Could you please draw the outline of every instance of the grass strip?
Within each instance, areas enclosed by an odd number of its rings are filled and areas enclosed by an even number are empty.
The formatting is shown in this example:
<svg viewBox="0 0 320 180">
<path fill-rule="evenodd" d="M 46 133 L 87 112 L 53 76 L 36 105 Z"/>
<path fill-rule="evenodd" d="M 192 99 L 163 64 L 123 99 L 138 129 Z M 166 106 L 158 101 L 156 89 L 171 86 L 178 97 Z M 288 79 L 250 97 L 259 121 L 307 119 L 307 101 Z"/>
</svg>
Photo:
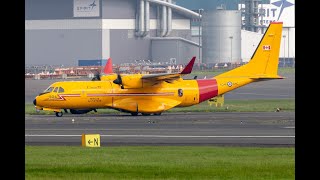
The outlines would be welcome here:
<svg viewBox="0 0 320 180">
<path fill-rule="evenodd" d="M 25 146 L 25 175 L 26 179 L 261 179 L 295 179 L 295 169 L 294 148 L 290 147 L 283 148 L 249 147 L 230 147 L 196 146 L 129 146 L 92 148 L 60 146 L 46 147 L 48 146 Z"/>
</svg>

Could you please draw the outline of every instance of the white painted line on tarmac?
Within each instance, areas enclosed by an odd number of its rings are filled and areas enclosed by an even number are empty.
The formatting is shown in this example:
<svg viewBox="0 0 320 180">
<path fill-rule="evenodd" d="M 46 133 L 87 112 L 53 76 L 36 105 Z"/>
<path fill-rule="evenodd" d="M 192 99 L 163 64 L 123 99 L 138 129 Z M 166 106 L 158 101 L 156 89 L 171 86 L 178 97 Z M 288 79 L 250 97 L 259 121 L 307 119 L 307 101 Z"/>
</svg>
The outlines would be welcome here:
<svg viewBox="0 0 320 180">
<path fill-rule="evenodd" d="M 293 126 L 289 126 L 291 127 L 283 127 L 286 128 L 291 129 L 295 129 L 295 127 Z"/>
<path fill-rule="evenodd" d="M 157 138 L 295 138 L 295 136 L 179 136 L 161 135 L 99 135 L 102 137 L 138 137 Z M 24 135 L 27 137 L 78 137 L 83 135 L 45 135 L 29 134 Z"/>
<path fill-rule="evenodd" d="M 277 95 L 270 94 L 266 94 L 252 93 L 237 93 L 233 92 L 232 94 L 243 94 L 244 96 L 244 94 L 248 95 L 252 95 L 267 96 L 271 96 L 269 95 L 274 96 L 280 96 L 287 97 L 291 97 L 291 95 L 275 94 Z"/>
</svg>

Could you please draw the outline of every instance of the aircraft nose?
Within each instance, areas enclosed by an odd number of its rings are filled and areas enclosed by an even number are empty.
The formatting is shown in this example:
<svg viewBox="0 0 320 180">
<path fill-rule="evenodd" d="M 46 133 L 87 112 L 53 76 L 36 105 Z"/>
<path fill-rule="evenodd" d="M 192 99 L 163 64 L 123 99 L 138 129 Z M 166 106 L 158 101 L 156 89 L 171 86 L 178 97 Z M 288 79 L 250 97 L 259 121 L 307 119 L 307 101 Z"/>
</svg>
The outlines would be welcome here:
<svg viewBox="0 0 320 180">
<path fill-rule="evenodd" d="M 36 99 L 34 99 L 33 104 L 36 105 Z"/>
</svg>

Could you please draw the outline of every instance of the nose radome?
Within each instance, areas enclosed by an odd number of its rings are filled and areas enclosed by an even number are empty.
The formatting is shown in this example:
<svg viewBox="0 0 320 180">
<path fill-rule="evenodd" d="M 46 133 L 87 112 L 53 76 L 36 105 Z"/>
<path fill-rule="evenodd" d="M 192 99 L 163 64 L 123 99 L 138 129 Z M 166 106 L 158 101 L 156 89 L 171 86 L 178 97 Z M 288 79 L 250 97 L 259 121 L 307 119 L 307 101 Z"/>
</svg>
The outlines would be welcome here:
<svg viewBox="0 0 320 180">
<path fill-rule="evenodd" d="M 36 105 L 36 99 L 34 99 L 33 104 Z"/>
</svg>

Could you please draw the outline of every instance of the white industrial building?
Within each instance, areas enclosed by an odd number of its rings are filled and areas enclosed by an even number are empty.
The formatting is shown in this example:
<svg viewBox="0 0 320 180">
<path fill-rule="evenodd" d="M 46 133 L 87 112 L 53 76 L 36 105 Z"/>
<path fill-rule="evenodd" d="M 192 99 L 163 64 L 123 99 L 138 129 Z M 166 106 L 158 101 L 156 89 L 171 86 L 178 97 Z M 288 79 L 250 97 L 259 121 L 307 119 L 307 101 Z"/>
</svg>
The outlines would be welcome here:
<svg viewBox="0 0 320 180">
<path fill-rule="evenodd" d="M 244 4 L 239 4 L 239 10 L 213 9 L 205 9 L 191 10 L 180 6 L 173 0 L 25 0 L 25 64 L 77 65 L 79 60 L 104 60 L 112 57 L 114 64 L 127 63 L 133 63 L 137 60 L 150 60 L 158 62 L 174 62 L 178 64 L 186 64 L 194 55 L 201 63 L 212 64 L 222 62 L 248 62 L 253 54 L 263 35 L 264 28 L 272 21 L 283 21 L 283 37 L 281 42 L 280 61 L 287 60 L 295 62 L 295 45 L 294 0 L 279 1 L 270 0 L 270 4 L 260 4 L 258 10 L 265 13 L 253 13 L 254 17 L 248 20 L 250 13 Z M 243 0 L 246 4 L 256 3 L 261 0 Z M 200 21 L 199 25 L 193 25 L 193 21 Z"/>
<path fill-rule="evenodd" d="M 242 18 L 243 29 L 245 29 L 241 31 L 241 53 L 242 61 L 245 62 L 249 61 L 255 49 L 263 35 L 265 28 L 262 28 L 268 26 L 270 22 L 276 21 L 283 22 L 283 27 L 280 51 L 280 65 L 286 62 L 294 66 L 295 56 L 295 0 L 270 0 L 270 4 L 258 4 L 257 8 L 253 8 L 254 3 L 258 2 L 260 0 L 243 0 L 244 4 L 239 4 L 239 10 L 241 10 L 244 15 Z M 250 12 L 250 8 L 246 8 L 246 4 L 250 6 L 253 12 Z M 258 32 L 247 31 L 250 30 L 254 30 Z"/>
<path fill-rule="evenodd" d="M 192 11 L 177 5 L 171 0 L 26 0 L 25 7 L 25 50 L 26 64 L 50 64 L 77 65 L 79 60 L 95 60 L 112 58 L 115 64 L 126 63 L 133 63 L 137 60 L 153 60 L 157 62 L 167 62 L 171 59 L 178 64 L 186 64 L 198 51 L 199 45 L 191 40 L 191 32 L 190 27 L 191 19 L 200 18 L 198 14 Z"/>
<path fill-rule="evenodd" d="M 263 34 L 245 30 L 241 30 L 241 57 L 243 62 L 248 62 L 253 54 L 263 35 Z M 290 59 L 294 60 L 295 58 L 295 28 L 283 28 L 280 49 L 280 56 L 279 54 L 280 60 L 287 58 L 285 59 Z"/>
</svg>

